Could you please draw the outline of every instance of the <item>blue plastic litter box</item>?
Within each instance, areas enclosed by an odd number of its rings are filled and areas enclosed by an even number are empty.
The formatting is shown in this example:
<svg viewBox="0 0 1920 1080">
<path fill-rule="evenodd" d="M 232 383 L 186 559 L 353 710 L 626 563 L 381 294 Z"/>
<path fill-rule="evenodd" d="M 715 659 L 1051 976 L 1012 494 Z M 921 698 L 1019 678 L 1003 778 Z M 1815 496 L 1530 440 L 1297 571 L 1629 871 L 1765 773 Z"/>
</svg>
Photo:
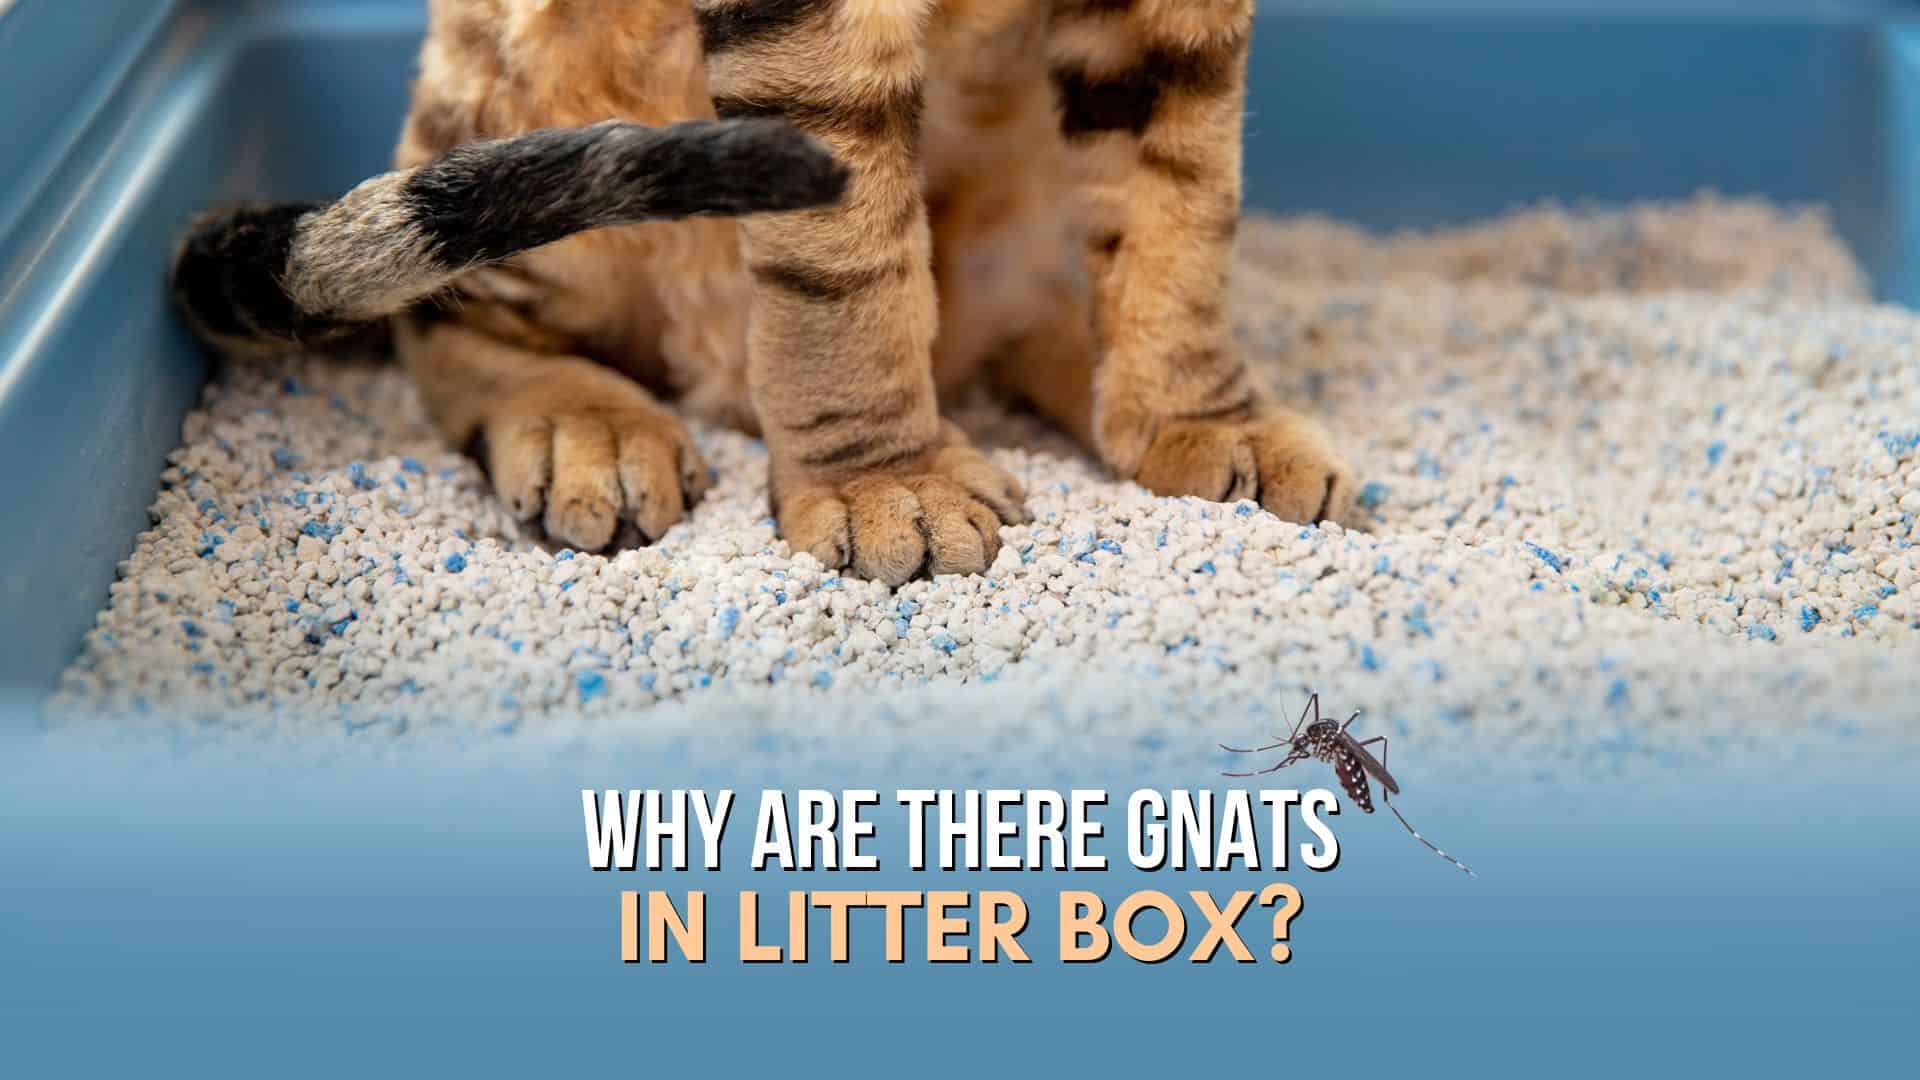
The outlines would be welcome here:
<svg viewBox="0 0 1920 1080">
<path fill-rule="evenodd" d="M 231 198 L 319 196 L 341 192 L 388 161 L 425 15 L 421 0 L 0 0 L 0 462 L 0 689 L 12 697 L 11 725 L 28 724 L 90 623 L 137 531 L 209 365 L 168 312 L 162 269 L 183 222 L 193 210 Z M 1482 216 L 1544 198 L 1611 201 L 1688 195 L 1701 188 L 1827 203 L 1887 299 L 1920 305 L 1920 5 L 1878 0 L 1266 0 L 1252 64 L 1247 191 L 1251 205 L 1276 211 L 1317 210 L 1374 227 L 1425 226 Z"/>
</svg>

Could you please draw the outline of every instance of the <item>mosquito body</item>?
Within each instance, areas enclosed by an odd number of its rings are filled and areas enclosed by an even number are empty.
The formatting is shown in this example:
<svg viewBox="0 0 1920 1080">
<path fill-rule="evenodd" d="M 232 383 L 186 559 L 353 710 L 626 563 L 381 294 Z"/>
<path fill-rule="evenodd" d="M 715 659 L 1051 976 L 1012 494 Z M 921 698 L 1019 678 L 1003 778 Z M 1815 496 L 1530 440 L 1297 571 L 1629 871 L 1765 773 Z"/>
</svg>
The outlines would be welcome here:
<svg viewBox="0 0 1920 1080">
<path fill-rule="evenodd" d="M 1251 754 L 1284 751 L 1284 756 L 1270 767 L 1251 772 L 1224 772 L 1226 777 L 1243 778 L 1272 774 L 1309 758 L 1331 765 L 1342 788 L 1364 813 L 1374 813 L 1371 782 L 1377 782 L 1382 790 L 1382 800 L 1411 836 L 1470 876 L 1477 876 L 1471 869 L 1416 831 L 1392 803 L 1390 796 L 1400 794 L 1400 787 L 1386 767 L 1388 737 L 1380 736 L 1365 740 L 1356 739 L 1349 730 L 1361 713 L 1357 709 L 1344 723 L 1320 718 L 1318 693 L 1314 693 L 1287 739 L 1260 747 L 1242 749 L 1221 745 L 1221 749 L 1234 753 Z M 1378 743 L 1381 754 L 1377 759 L 1368 748 Z"/>
</svg>

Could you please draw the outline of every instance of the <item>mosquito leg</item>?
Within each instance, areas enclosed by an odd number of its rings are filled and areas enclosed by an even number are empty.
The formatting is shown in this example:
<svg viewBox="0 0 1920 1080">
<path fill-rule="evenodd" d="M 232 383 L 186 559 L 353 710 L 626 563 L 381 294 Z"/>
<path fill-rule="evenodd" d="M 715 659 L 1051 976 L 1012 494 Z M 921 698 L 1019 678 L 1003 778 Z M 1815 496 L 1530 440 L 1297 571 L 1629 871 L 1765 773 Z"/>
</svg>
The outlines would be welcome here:
<svg viewBox="0 0 1920 1080">
<path fill-rule="evenodd" d="M 1388 738 L 1382 735 L 1358 743 L 1363 749 L 1377 743 L 1381 745 L 1380 761 L 1383 768 L 1387 767 Z"/>
<path fill-rule="evenodd" d="M 1247 778 L 1271 774 L 1277 772 L 1293 763 L 1291 759 L 1284 759 L 1279 763 L 1266 769 L 1253 772 L 1236 773 L 1232 772 L 1225 772 L 1220 775 L 1231 778 Z"/>
<path fill-rule="evenodd" d="M 1314 690 L 1310 695 L 1307 705 L 1303 710 L 1299 719 L 1293 729 L 1290 738 L 1297 738 L 1301 729 L 1307 723 L 1307 717 L 1310 713 L 1317 723 L 1319 718 L 1319 697 L 1318 692 Z"/>
<path fill-rule="evenodd" d="M 1221 744 L 1215 744 L 1221 749 L 1228 752 L 1239 754 L 1267 752 L 1289 746 L 1290 742 L 1278 742 L 1267 746 L 1247 749 L 1236 748 Z"/>
<path fill-rule="evenodd" d="M 1412 837 L 1438 855 L 1464 872 L 1470 877 L 1477 877 L 1476 873 L 1464 863 L 1442 849 L 1415 829 L 1394 805 L 1389 797 L 1383 792 L 1383 800 L 1394 815 Z"/>
</svg>

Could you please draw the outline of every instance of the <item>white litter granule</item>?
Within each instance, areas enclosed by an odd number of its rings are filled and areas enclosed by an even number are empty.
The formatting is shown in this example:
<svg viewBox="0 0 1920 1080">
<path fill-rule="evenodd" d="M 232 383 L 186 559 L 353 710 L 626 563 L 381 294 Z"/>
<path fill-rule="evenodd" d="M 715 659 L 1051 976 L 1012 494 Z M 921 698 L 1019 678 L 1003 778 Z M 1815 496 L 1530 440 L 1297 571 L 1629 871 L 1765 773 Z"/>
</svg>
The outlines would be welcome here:
<svg viewBox="0 0 1920 1080">
<path fill-rule="evenodd" d="M 473 467 L 442 447 L 397 369 L 317 361 L 230 373 L 190 418 L 152 515 L 58 699 L 68 728 L 105 714 L 125 723 L 289 737 L 513 733 L 597 740 L 696 730 L 722 716 L 798 738 L 850 739 L 882 731 L 984 751 L 1058 738 L 1119 750 L 1202 749 L 1283 729 L 1311 685 L 1339 712 L 1366 707 L 1372 729 L 1428 744 L 1470 736 L 1621 755 L 1716 750 L 1787 727 L 1806 736 L 1903 733 L 1920 708 L 1920 548 L 1920 315 L 1867 302 L 1864 279 L 1820 213 L 1708 198 L 1613 212 L 1530 211 L 1481 227 L 1380 239 L 1318 220 L 1252 221 L 1244 231 L 1235 300 L 1240 341 L 1290 401 L 1324 419 L 1366 479 L 1356 528 L 1303 527 L 1242 505 L 1158 499 L 1113 478 L 1035 421 L 976 404 L 960 417 L 1029 488 L 1035 524 L 1011 530 L 990 573 L 884 589 L 791 555 L 766 515 L 764 452 L 755 441 L 721 430 L 697 432 L 718 482 L 694 515 L 654 547 L 605 557 L 543 550 L 521 537 Z"/>
</svg>

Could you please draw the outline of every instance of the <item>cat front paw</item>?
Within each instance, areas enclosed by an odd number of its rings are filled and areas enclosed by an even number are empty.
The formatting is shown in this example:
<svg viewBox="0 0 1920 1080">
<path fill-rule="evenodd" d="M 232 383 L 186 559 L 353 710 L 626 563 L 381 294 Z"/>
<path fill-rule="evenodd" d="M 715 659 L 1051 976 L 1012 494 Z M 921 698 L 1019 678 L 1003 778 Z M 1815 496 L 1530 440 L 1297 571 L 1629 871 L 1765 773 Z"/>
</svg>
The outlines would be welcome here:
<svg viewBox="0 0 1920 1080">
<path fill-rule="evenodd" d="M 796 552 L 808 552 L 825 565 L 894 587 L 922 575 L 983 573 L 994 561 L 1001 547 L 1000 528 L 1030 521 L 1021 484 L 969 445 L 958 443 L 934 450 L 924 460 L 821 484 L 800 483 L 780 492 L 777 519 L 781 533 Z"/>
<path fill-rule="evenodd" d="M 1343 520 L 1352 510 L 1355 487 L 1352 471 L 1319 424 L 1299 414 L 1274 409 L 1255 412 L 1250 419 L 1170 421 L 1157 428 L 1133 479 L 1159 496 L 1194 496 L 1220 502 L 1253 500 L 1282 520 L 1305 524 Z"/>
<path fill-rule="evenodd" d="M 622 521 L 631 522 L 648 542 L 657 541 L 697 503 L 709 485 L 709 469 L 681 420 L 619 374 L 581 362 L 567 361 L 512 392 L 488 411 L 470 451 L 487 469 L 499 498 L 522 522 L 540 521 L 549 539 L 583 551 L 598 552 L 612 545 Z"/>
</svg>

